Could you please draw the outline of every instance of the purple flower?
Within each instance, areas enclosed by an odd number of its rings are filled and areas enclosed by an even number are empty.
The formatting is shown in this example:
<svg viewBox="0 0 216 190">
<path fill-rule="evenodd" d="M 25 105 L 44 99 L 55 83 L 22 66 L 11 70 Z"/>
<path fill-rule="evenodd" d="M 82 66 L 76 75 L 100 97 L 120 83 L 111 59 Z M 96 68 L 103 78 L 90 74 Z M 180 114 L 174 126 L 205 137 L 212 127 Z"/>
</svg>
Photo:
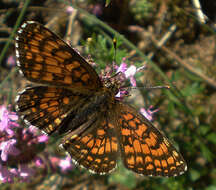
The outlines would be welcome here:
<svg viewBox="0 0 216 190">
<path fill-rule="evenodd" d="M 4 183 L 11 183 L 13 182 L 13 178 L 17 176 L 17 171 L 16 169 L 12 169 L 8 170 L 9 169 L 5 166 L 1 165 L 1 162 L 0 165 L 0 180 Z"/>
<path fill-rule="evenodd" d="M 153 114 L 159 111 L 159 109 L 152 110 L 153 106 L 151 106 L 146 110 L 145 108 L 141 108 L 140 110 L 141 114 L 145 116 L 149 121 L 152 121 L 153 119 Z"/>
<path fill-rule="evenodd" d="M 20 178 L 21 176 L 22 181 L 26 181 L 27 180 L 32 176 L 33 176 L 34 172 L 35 173 L 34 169 L 30 168 L 27 164 L 20 164 L 18 171 L 19 175 Z"/>
<path fill-rule="evenodd" d="M 12 130 L 14 127 L 18 127 L 19 125 L 15 122 L 14 121 L 18 120 L 18 117 L 15 112 L 9 112 L 5 106 L 3 105 L 1 106 L 0 107 L 0 132 L 5 132 L 9 135 L 12 136 L 14 135 L 14 131 Z"/>
<path fill-rule="evenodd" d="M 14 145 L 16 144 L 16 140 L 14 139 L 10 139 L 10 140 L 3 142 L 1 142 L 0 147 L 1 153 L 1 157 L 2 161 L 7 161 L 8 155 L 10 155 L 17 156 L 20 152 Z"/>
<path fill-rule="evenodd" d="M 68 170 L 72 169 L 72 162 L 70 156 L 68 156 L 64 159 L 61 159 L 59 163 L 59 167 L 60 167 L 62 172 L 66 172 Z"/>
<path fill-rule="evenodd" d="M 16 56 L 11 55 L 7 58 L 6 62 L 7 66 L 12 67 L 16 66 L 16 61 L 14 60 L 16 60 L 15 57 Z"/>
<path fill-rule="evenodd" d="M 74 10 L 75 9 L 71 6 L 67 6 L 66 8 L 66 12 L 69 14 L 71 14 Z"/>
</svg>

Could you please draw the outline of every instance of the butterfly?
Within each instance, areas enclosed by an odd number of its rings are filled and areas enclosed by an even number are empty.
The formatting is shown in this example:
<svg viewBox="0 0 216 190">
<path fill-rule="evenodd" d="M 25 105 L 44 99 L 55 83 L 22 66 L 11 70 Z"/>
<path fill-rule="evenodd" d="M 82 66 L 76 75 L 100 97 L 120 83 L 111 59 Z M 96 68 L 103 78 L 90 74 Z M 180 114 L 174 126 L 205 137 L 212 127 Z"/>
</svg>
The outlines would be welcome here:
<svg viewBox="0 0 216 190">
<path fill-rule="evenodd" d="M 17 64 L 26 79 L 39 85 L 28 88 L 18 94 L 16 101 L 16 110 L 27 124 L 35 126 L 50 136 L 55 132 L 63 136 L 62 141 L 62 146 L 70 155 L 74 162 L 94 173 L 101 174 L 106 174 L 114 170 L 117 165 L 117 159 L 121 158 L 125 167 L 133 172 L 144 175 L 153 176 L 177 176 L 183 174 L 187 169 L 186 163 L 181 155 L 165 136 L 142 115 L 131 106 L 121 101 L 115 97 L 118 92 L 119 85 L 118 82 L 103 82 L 94 69 L 83 57 L 51 31 L 42 25 L 34 21 L 28 21 L 23 23 L 17 32 L 15 39 L 15 44 Z"/>
</svg>

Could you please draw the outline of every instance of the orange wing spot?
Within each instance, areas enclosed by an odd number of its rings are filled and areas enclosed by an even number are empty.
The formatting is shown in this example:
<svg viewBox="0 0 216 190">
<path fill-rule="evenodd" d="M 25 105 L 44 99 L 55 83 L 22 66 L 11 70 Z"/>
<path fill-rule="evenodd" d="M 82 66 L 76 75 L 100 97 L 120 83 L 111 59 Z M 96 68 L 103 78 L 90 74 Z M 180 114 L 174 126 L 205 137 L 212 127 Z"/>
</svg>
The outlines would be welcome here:
<svg viewBox="0 0 216 190">
<path fill-rule="evenodd" d="M 59 47 L 59 45 L 54 41 L 49 40 L 48 42 L 47 40 L 47 44 L 51 45 L 52 46 L 56 49 L 60 48 Z"/>
<path fill-rule="evenodd" d="M 138 140 L 134 140 L 133 142 L 133 146 L 135 150 L 135 152 L 141 152 L 141 148 L 140 143 Z"/>
<path fill-rule="evenodd" d="M 92 147 L 91 153 L 93 154 L 97 154 L 98 150 L 98 148 L 94 147 L 93 149 Z"/>
<path fill-rule="evenodd" d="M 69 98 L 68 97 L 64 97 L 63 99 L 63 103 L 67 105 L 68 103 L 69 105 Z"/>
<path fill-rule="evenodd" d="M 39 48 L 34 46 L 30 46 L 31 50 L 31 52 L 36 53 L 36 54 L 40 53 L 40 52 Z"/>
<path fill-rule="evenodd" d="M 162 167 L 165 168 L 167 167 L 167 163 L 166 160 L 161 160 Z"/>
<path fill-rule="evenodd" d="M 160 145 L 164 153 L 168 153 L 168 149 L 166 145 L 164 143 L 160 143 L 162 144 Z"/>
<path fill-rule="evenodd" d="M 39 31 L 36 31 L 35 34 L 34 38 L 38 40 L 36 41 L 40 41 L 44 39 L 46 37 L 44 35 L 39 33 Z"/>
<path fill-rule="evenodd" d="M 52 49 L 56 49 L 54 47 L 48 44 L 45 44 L 44 47 L 45 51 L 53 52 L 52 51 L 54 50 Z"/>
<path fill-rule="evenodd" d="M 78 78 L 80 78 L 82 73 L 79 71 L 75 70 L 72 72 L 74 73 L 72 74 Z"/>
<path fill-rule="evenodd" d="M 84 149 L 81 149 L 80 152 L 85 155 L 88 154 L 88 150 Z"/>
<path fill-rule="evenodd" d="M 125 147 L 124 145 L 125 152 L 126 154 L 130 154 L 130 153 L 134 154 L 134 150 L 131 146 L 127 145 Z"/>
<path fill-rule="evenodd" d="M 147 144 L 141 144 L 141 147 L 144 154 L 150 154 L 150 150 Z"/>
<path fill-rule="evenodd" d="M 132 145 L 133 142 L 131 137 L 129 135 L 128 140 L 131 145 Z"/>
<path fill-rule="evenodd" d="M 91 139 L 87 136 L 85 136 L 79 140 L 81 141 L 81 142 L 85 144 Z"/>
<path fill-rule="evenodd" d="M 46 65 L 49 65 L 58 66 L 58 61 L 55 59 L 51 57 L 47 57 L 46 55 L 45 60 Z"/>
<path fill-rule="evenodd" d="M 143 124 L 142 125 L 138 125 L 138 129 L 134 131 L 140 136 L 144 135 L 143 134 L 143 132 L 144 134 L 147 129 L 147 126 Z"/>
<path fill-rule="evenodd" d="M 145 168 L 137 168 L 141 173 L 144 169 Z"/>
<path fill-rule="evenodd" d="M 95 141 L 96 146 L 98 147 L 102 146 L 101 145 L 102 140 L 97 138 Z"/>
<path fill-rule="evenodd" d="M 162 156 L 164 154 L 162 148 L 158 147 L 160 148 L 156 149 L 158 156 Z"/>
<path fill-rule="evenodd" d="M 176 170 L 176 168 L 177 167 L 174 166 L 170 167 L 170 170 Z"/>
<path fill-rule="evenodd" d="M 33 107 L 31 110 L 33 111 L 31 112 L 35 112 L 33 113 L 37 112 L 37 109 Z"/>
<path fill-rule="evenodd" d="M 123 128 L 121 130 L 121 134 L 125 136 L 129 136 L 131 131 L 129 129 Z"/>
<path fill-rule="evenodd" d="M 50 52 L 45 51 L 44 50 L 43 55 L 47 57 L 52 57 L 52 54 Z"/>
<path fill-rule="evenodd" d="M 44 104 L 40 104 L 40 108 L 43 109 L 44 109 L 48 108 L 48 104 L 46 103 L 42 103 Z"/>
<path fill-rule="evenodd" d="M 72 78 L 69 76 L 65 76 L 64 78 L 64 82 L 68 84 L 71 84 L 72 82 Z"/>
<path fill-rule="evenodd" d="M 168 173 L 168 172 L 167 168 L 165 171 L 164 169 L 164 173 Z"/>
<path fill-rule="evenodd" d="M 48 71 L 54 73 L 61 74 L 63 72 L 61 68 L 59 67 L 55 67 L 48 65 L 46 65 L 47 72 Z"/>
<path fill-rule="evenodd" d="M 35 61 L 41 63 L 44 61 L 43 57 L 41 55 L 37 54 L 35 56 Z"/>
<path fill-rule="evenodd" d="M 51 101 L 53 102 L 50 102 L 49 106 L 58 106 L 60 104 L 56 101 Z"/>
<path fill-rule="evenodd" d="M 55 55 L 55 59 L 58 61 L 60 62 L 58 63 L 63 63 L 64 61 L 64 59 L 60 57 L 56 56 Z"/>
<path fill-rule="evenodd" d="M 138 164 L 141 163 L 139 164 L 144 164 L 143 159 L 141 156 L 137 156 L 136 159 L 136 163 Z"/>
<path fill-rule="evenodd" d="M 179 156 L 177 152 L 176 151 L 172 151 L 174 157 L 177 158 Z"/>
<path fill-rule="evenodd" d="M 123 116 L 126 121 L 128 121 L 132 119 L 133 118 L 135 117 L 131 114 L 129 113 L 126 114 L 123 115 Z"/>
<path fill-rule="evenodd" d="M 45 73 L 45 74 L 42 78 L 42 80 L 51 81 L 53 81 L 53 75 L 50 73 Z"/>
<path fill-rule="evenodd" d="M 100 136 L 104 136 L 105 135 L 105 131 L 102 129 L 98 129 L 97 131 L 97 135 Z"/>
<path fill-rule="evenodd" d="M 162 169 L 160 168 L 156 168 L 157 173 L 158 172 L 162 172 Z"/>
<path fill-rule="evenodd" d="M 101 159 L 95 159 L 95 162 L 99 163 L 97 164 L 101 163 Z"/>
<path fill-rule="evenodd" d="M 79 148 L 80 150 L 81 146 L 76 144 L 75 146 L 78 150 Z"/>
<path fill-rule="evenodd" d="M 117 152 L 117 143 L 113 141 L 111 143 L 112 150 L 113 152 Z"/>
<path fill-rule="evenodd" d="M 81 78 L 82 81 L 87 82 L 90 78 L 89 74 L 84 74 Z"/>
<path fill-rule="evenodd" d="M 146 156 L 145 159 L 145 163 L 148 163 L 153 161 L 151 157 L 150 156 Z"/>
<path fill-rule="evenodd" d="M 39 72 L 33 71 L 34 72 L 30 72 L 30 74 L 32 78 L 37 78 L 35 79 L 39 78 L 40 74 Z"/>
<path fill-rule="evenodd" d="M 56 111 L 56 108 L 54 107 L 48 107 L 47 110 L 47 112 L 52 112 Z"/>
<path fill-rule="evenodd" d="M 140 124 L 141 123 L 139 119 L 138 118 L 134 118 L 134 122 L 137 122 L 135 123 Z M 145 126 L 144 123 L 143 125 Z"/>
<path fill-rule="evenodd" d="M 115 165 L 115 161 L 110 161 L 110 165 Z"/>
<path fill-rule="evenodd" d="M 107 139 L 105 146 L 106 152 L 111 152 L 111 145 L 109 140 Z"/>
<path fill-rule="evenodd" d="M 161 164 L 159 160 L 154 160 L 154 165 L 157 167 L 161 167 Z"/>
<path fill-rule="evenodd" d="M 75 68 L 76 68 L 80 67 L 80 63 L 78 61 L 74 61 L 70 64 L 65 65 L 66 69 L 70 71 L 70 72 Z"/>
<path fill-rule="evenodd" d="M 50 97 L 48 99 L 46 98 L 47 99 L 45 100 L 51 100 L 49 99 L 56 96 L 57 95 L 53 92 L 46 92 L 45 94 L 44 92 L 44 97 L 46 97 Z M 45 98 L 44 98 L 44 99 L 45 99 Z"/>
<path fill-rule="evenodd" d="M 87 161 L 88 159 L 91 163 L 93 160 L 93 158 L 91 156 L 87 156 Z"/>
<path fill-rule="evenodd" d="M 173 157 L 170 156 L 167 160 L 167 161 L 169 165 L 174 164 L 174 160 Z"/>
<path fill-rule="evenodd" d="M 157 135 L 155 133 L 151 132 L 150 133 L 149 135 L 151 140 L 152 146 L 155 146 L 157 143 Z"/>
<path fill-rule="evenodd" d="M 31 52 L 27 51 L 25 56 L 27 60 L 28 59 L 32 59 L 33 57 Z"/>
<path fill-rule="evenodd" d="M 60 114 L 59 110 L 56 111 L 52 113 L 52 116 L 55 117 L 59 116 L 59 112 Z"/>
<path fill-rule="evenodd" d="M 104 163 L 104 165 L 103 163 L 101 167 L 106 168 L 108 167 L 108 165 Z"/>
<path fill-rule="evenodd" d="M 133 121 L 129 121 L 128 125 L 131 127 L 135 128 L 137 126 L 135 122 Z"/>
<path fill-rule="evenodd" d="M 114 128 L 114 125 L 110 123 L 108 125 L 109 128 Z"/>
<path fill-rule="evenodd" d="M 98 153 L 99 155 L 103 155 L 104 153 L 104 147 L 100 147 L 98 151 Z"/>
<path fill-rule="evenodd" d="M 177 160 L 176 165 L 177 166 L 181 165 Z"/>
<path fill-rule="evenodd" d="M 56 55 L 64 59 L 68 59 L 72 57 L 71 54 L 65 51 L 58 51 L 57 50 Z"/>
<path fill-rule="evenodd" d="M 33 107 L 35 105 L 35 101 L 31 101 L 30 103 Z"/>
<path fill-rule="evenodd" d="M 61 120 L 58 118 L 53 121 L 58 125 L 61 123 Z"/>
<path fill-rule="evenodd" d="M 151 152 L 153 156 L 158 156 L 157 150 L 153 149 L 151 149 Z"/>
<path fill-rule="evenodd" d="M 150 164 L 145 168 L 148 170 L 153 170 L 154 168 L 155 167 L 151 164 Z"/>
<path fill-rule="evenodd" d="M 53 129 L 53 125 L 50 124 L 48 127 L 48 132 L 49 132 L 53 131 L 54 127 Z"/>
<path fill-rule="evenodd" d="M 34 40 L 29 41 L 28 43 L 35 46 L 39 46 L 39 41 L 32 39 Z"/>
<path fill-rule="evenodd" d="M 134 165 L 135 164 L 135 160 L 134 156 L 131 156 L 127 158 L 127 163 L 130 165 Z"/>
<path fill-rule="evenodd" d="M 56 42 L 61 46 L 65 46 L 65 42 L 61 41 L 63 40 L 57 39 Z"/>
<path fill-rule="evenodd" d="M 105 156 L 104 161 L 109 161 L 109 159 L 110 158 L 106 157 Z"/>
</svg>

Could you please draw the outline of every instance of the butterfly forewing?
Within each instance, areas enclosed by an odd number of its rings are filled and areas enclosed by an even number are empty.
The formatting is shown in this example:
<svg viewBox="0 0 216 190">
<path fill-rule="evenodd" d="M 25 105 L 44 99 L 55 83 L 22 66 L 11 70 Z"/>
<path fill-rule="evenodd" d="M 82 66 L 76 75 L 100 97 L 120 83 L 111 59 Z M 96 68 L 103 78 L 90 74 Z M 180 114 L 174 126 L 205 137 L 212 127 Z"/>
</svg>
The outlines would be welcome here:
<svg viewBox="0 0 216 190">
<path fill-rule="evenodd" d="M 40 24 L 36 22 L 25 22 L 18 31 L 15 40 L 16 55 L 18 64 L 22 72 L 27 79 L 31 81 L 39 83 L 55 85 L 68 87 L 73 88 L 81 88 L 96 89 L 102 86 L 101 82 L 97 74 L 93 68 L 74 50 L 56 35 L 46 28 Z"/>
<path fill-rule="evenodd" d="M 38 86 L 36 87 L 28 88 L 19 94 L 17 102 L 17 110 L 23 117 L 24 121 L 28 123 L 37 127 L 45 132 L 45 133 L 50 134 L 57 130 L 61 130 L 63 124 L 66 125 L 65 120 L 72 119 L 76 116 L 79 109 L 85 105 L 88 99 L 91 94 L 84 94 L 61 88 L 44 86 Z M 69 125 L 69 122 L 66 123 Z M 66 128 L 66 126 L 63 127 Z"/>
</svg>

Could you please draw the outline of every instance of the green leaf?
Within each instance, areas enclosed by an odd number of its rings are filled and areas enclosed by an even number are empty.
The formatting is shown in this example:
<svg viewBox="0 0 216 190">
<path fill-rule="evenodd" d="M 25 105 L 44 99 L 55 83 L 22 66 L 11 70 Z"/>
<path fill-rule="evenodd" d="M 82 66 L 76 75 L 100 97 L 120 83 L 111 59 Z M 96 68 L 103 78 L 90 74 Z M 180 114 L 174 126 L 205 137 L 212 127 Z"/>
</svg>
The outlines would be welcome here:
<svg viewBox="0 0 216 190">
<path fill-rule="evenodd" d="M 199 179 L 201 175 L 200 171 L 199 171 L 192 169 L 190 170 L 190 174 L 192 181 L 195 181 Z"/>
<path fill-rule="evenodd" d="M 216 134 L 214 133 L 212 133 L 208 135 L 207 138 L 209 141 L 215 144 L 216 144 Z"/>
</svg>

